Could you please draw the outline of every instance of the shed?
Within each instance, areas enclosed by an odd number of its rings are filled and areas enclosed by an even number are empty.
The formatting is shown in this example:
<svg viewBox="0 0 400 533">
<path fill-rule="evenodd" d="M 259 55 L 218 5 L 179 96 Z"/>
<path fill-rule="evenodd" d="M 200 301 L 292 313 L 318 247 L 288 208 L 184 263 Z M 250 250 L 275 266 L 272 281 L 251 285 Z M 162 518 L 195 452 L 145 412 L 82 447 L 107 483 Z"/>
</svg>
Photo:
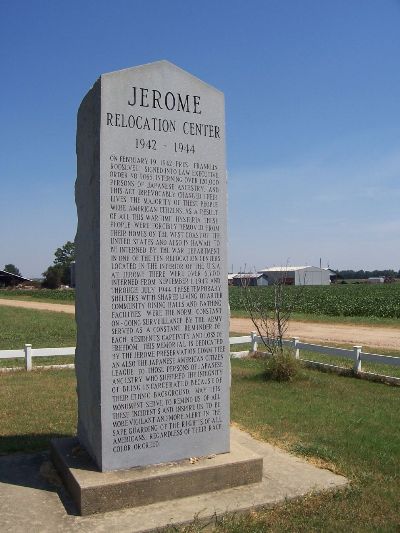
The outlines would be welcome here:
<svg viewBox="0 0 400 533">
<path fill-rule="evenodd" d="M 267 275 L 261 272 L 256 273 L 243 273 L 234 275 L 231 283 L 235 286 L 264 286 L 268 285 L 268 279 Z"/>
<path fill-rule="evenodd" d="M 288 285 L 329 285 L 331 281 L 330 278 L 331 272 L 326 269 L 310 266 L 287 266 L 283 267 L 271 267 L 258 271 L 267 275 L 269 283 L 270 284 L 281 282 Z"/>
</svg>

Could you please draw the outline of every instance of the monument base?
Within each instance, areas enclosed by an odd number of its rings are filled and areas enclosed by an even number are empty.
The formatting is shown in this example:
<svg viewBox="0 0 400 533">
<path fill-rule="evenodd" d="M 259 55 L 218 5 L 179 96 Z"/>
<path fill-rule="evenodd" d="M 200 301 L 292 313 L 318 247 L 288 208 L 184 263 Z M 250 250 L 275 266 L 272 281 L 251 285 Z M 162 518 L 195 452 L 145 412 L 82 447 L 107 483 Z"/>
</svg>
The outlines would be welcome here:
<svg viewBox="0 0 400 533">
<path fill-rule="evenodd" d="M 235 442 L 231 438 L 231 449 L 229 453 L 171 463 L 107 472 L 99 472 L 89 455 L 79 447 L 79 441 L 75 438 L 52 439 L 51 446 L 51 454 L 54 463 L 81 515 L 87 515 L 146 505 L 226 489 L 262 481 L 263 461 L 262 457 Z"/>
</svg>

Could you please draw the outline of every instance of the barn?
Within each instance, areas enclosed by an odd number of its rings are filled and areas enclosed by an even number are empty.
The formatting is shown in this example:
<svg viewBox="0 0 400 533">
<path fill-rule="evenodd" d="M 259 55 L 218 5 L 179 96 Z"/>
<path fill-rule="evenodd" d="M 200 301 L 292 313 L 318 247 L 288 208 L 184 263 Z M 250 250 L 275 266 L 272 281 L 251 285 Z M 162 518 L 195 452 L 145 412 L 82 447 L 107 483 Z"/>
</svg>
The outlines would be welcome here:
<svg viewBox="0 0 400 533">
<path fill-rule="evenodd" d="M 23 277 L 6 271 L 0 270 L 0 286 L 1 288 L 8 287 L 12 287 L 25 283 L 29 282 L 32 283 L 32 280 Z"/>
<path fill-rule="evenodd" d="M 259 272 L 267 275 L 269 284 L 273 284 L 277 282 L 282 282 L 289 285 L 329 285 L 331 281 L 330 278 L 331 273 L 329 270 L 317 267 L 309 266 L 286 266 L 284 267 L 271 267 L 260 270 Z"/>
</svg>

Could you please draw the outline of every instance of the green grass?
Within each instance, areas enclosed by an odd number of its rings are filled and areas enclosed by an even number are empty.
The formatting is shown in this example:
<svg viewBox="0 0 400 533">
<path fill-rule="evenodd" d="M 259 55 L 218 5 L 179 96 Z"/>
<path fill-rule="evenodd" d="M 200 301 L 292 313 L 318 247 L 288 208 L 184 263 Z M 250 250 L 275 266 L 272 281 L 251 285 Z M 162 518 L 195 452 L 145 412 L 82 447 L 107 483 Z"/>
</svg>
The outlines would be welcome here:
<svg viewBox="0 0 400 533">
<path fill-rule="evenodd" d="M 301 531 L 305 532 L 368 531 L 400 531 L 400 412 L 399 408 L 400 392 L 399 388 L 302 369 L 300 377 L 291 383 L 265 382 L 262 373 L 262 362 L 255 360 L 232 360 L 233 377 L 231 397 L 232 419 L 237 425 L 261 439 L 278 445 L 319 465 L 324 465 L 348 477 L 352 483 L 349 488 L 335 493 L 311 494 L 297 501 L 285 503 L 274 508 L 243 515 L 216 519 L 213 530 L 219 532 L 238 532 Z M 74 435 L 76 425 L 76 400 L 74 372 L 69 370 L 36 371 L 30 373 L 20 372 L 0 374 L 0 453 L 38 450 L 48 447 L 50 438 L 59 435 Z M 193 524 L 180 531 L 201 531 L 201 525 Z"/>
<path fill-rule="evenodd" d="M 75 316 L 64 313 L 7 307 L 0 307 L 0 350 L 11 349 L 22 349 L 25 343 L 31 343 L 33 348 L 50 347 L 64 347 L 76 345 L 76 331 Z M 73 358 L 69 357 L 56 357 L 54 358 L 34 358 L 32 363 L 41 365 L 48 364 L 60 364 L 73 362 Z M 24 363 L 23 359 L 0 359 L 0 367 L 22 367 Z"/>
<path fill-rule="evenodd" d="M 299 378 L 290 383 L 265 382 L 262 375 L 262 362 L 258 360 L 232 360 L 232 421 L 259 438 L 275 444 L 346 476 L 351 480 L 350 488 L 340 492 L 308 496 L 296 502 L 288 502 L 273 509 L 227 518 L 217 518 L 213 529 L 218 532 L 317 531 L 400 531 L 400 525 L 400 394 L 399 388 L 303 369 Z M 52 437 L 74 435 L 76 426 L 76 384 L 73 370 L 37 370 L 33 372 L 0 373 L 0 453 L 29 452 L 47 448 Z M 72 315 L 14 308 L 0 308 L 0 349 L 22 348 L 24 342 L 31 342 L 34 347 L 75 346 L 75 321 Z M 325 357 L 312 353 L 310 357 L 320 361 Z M 193 524 L 190 531 L 200 531 L 202 527 Z M 237 350 L 244 350 L 247 346 L 236 346 Z"/>
<path fill-rule="evenodd" d="M 349 369 L 353 368 L 354 360 L 340 357 L 334 357 L 314 352 L 308 352 L 304 350 L 300 350 L 300 358 L 303 359 L 330 364 Z M 400 367 L 383 364 L 364 362 L 362 362 L 362 371 L 374 373 L 386 376 L 400 377 Z M 373 353 L 383 355 L 389 355 L 395 357 L 400 357 L 399 351 L 387 349 L 364 346 L 362 351 L 369 353 Z M 251 350 L 251 343 L 244 344 L 230 345 L 230 352 L 247 351 Z M 351 345 L 347 344 L 329 343 L 329 346 L 343 348 L 352 349 Z M 239 333 L 230 333 L 230 337 L 240 337 L 244 335 Z M 262 344 L 259 343 L 259 350 L 264 351 Z"/>
<path fill-rule="evenodd" d="M 64 290 L 58 289 L 56 290 L 46 289 L 26 290 L 10 289 L 0 289 L 0 298 L 39 302 L 48 302 L 64 304 L 74 304 L 75 300 L 75 290 L 73 289 Z"/>
<path fill-rule="evenodd" d="M 334 365 L 349 369 L 353 368 L 353 360 L 345 358 L 328 356 L 326 355 L 313 352 L 301 351 L 300 354 L 301 359 L 303 359 L 325 363 Z M 376 363 L 362 362 L 362 371 L 373 373 L 386 376 L 400 377 L 400 367 Z M 396 354 L 392 353 L 387 355 L 399 356 L 398 351 Z M 378 353 L 381 353 L 380 349 Z"/>
<path fill-rule="evenodd" d="M 74 370 L 64 369 L 62 370 L 37 370 L 30 372 L 18 371 L 10 373 L 0 373 L 0 454 L 15 452 L 30 452 L 48 448 L 50 439 L 59 436 L 69 436 L 74 435 L 76 428 L 77 407 Z"/>
<path fill-rule="evenodd" d="M 303 371 L 301 378 L 290 384 L 266 383 L 262 376 L 262 363 L 254 360 L 233 360 L 232 418 L 241 426 L 260 438 L 277 444 L 293 452 L 327 464 L 336 471 L 350 478 L 352 482 L 351 488 L 343 492 L 319 496 L 311 496 L 304 502 L 287 504 L 273 511 L 267 511 L 246 518 L 243 531 L 269 531 L 267 524 L 279 531 L 397 531 L 400 524 L 400 412 L 398 408 L 400 397 L 400 389 L 379 384 L 307 370 Z"/>
</svg>

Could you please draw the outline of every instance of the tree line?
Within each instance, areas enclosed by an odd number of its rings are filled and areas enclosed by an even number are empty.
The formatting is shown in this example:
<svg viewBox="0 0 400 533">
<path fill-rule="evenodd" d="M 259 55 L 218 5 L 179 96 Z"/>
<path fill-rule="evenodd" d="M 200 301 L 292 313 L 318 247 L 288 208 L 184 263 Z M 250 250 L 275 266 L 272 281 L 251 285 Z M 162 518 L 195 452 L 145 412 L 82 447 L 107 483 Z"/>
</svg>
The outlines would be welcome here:
<svg viewBox="0 0 400 533">
<path fill-rule="evenodd" d="M 336 271 L 338 278 L 345 279 L 367 279 L 373 277 L 396 278 L 400 278 L 400 270 L 396 272 L 395 270 L 391 269 L 387 269 L 383 270 L 371 270 L 373 271 L 365 270 L 342 270 Z"/>
<path fill-rule="evenodd" d="M 71 241 L 67 241 L 65 244 L 57 249 L 54 254 L 55 258 L 52 265 L 48 267 L 46 271 L 42 273 L 43 277 L 42 286 L 45 288 L 49 288 L 53 289 L 58 288 L 62 285 L 67 285 L 68 287 L 71 283 L 71 264 L 75 259 L 75 243 Z M 4 271 L 20 276 L 22 275 L 19 269 L 13 264 L 5 264 Z"/>
</svg>

